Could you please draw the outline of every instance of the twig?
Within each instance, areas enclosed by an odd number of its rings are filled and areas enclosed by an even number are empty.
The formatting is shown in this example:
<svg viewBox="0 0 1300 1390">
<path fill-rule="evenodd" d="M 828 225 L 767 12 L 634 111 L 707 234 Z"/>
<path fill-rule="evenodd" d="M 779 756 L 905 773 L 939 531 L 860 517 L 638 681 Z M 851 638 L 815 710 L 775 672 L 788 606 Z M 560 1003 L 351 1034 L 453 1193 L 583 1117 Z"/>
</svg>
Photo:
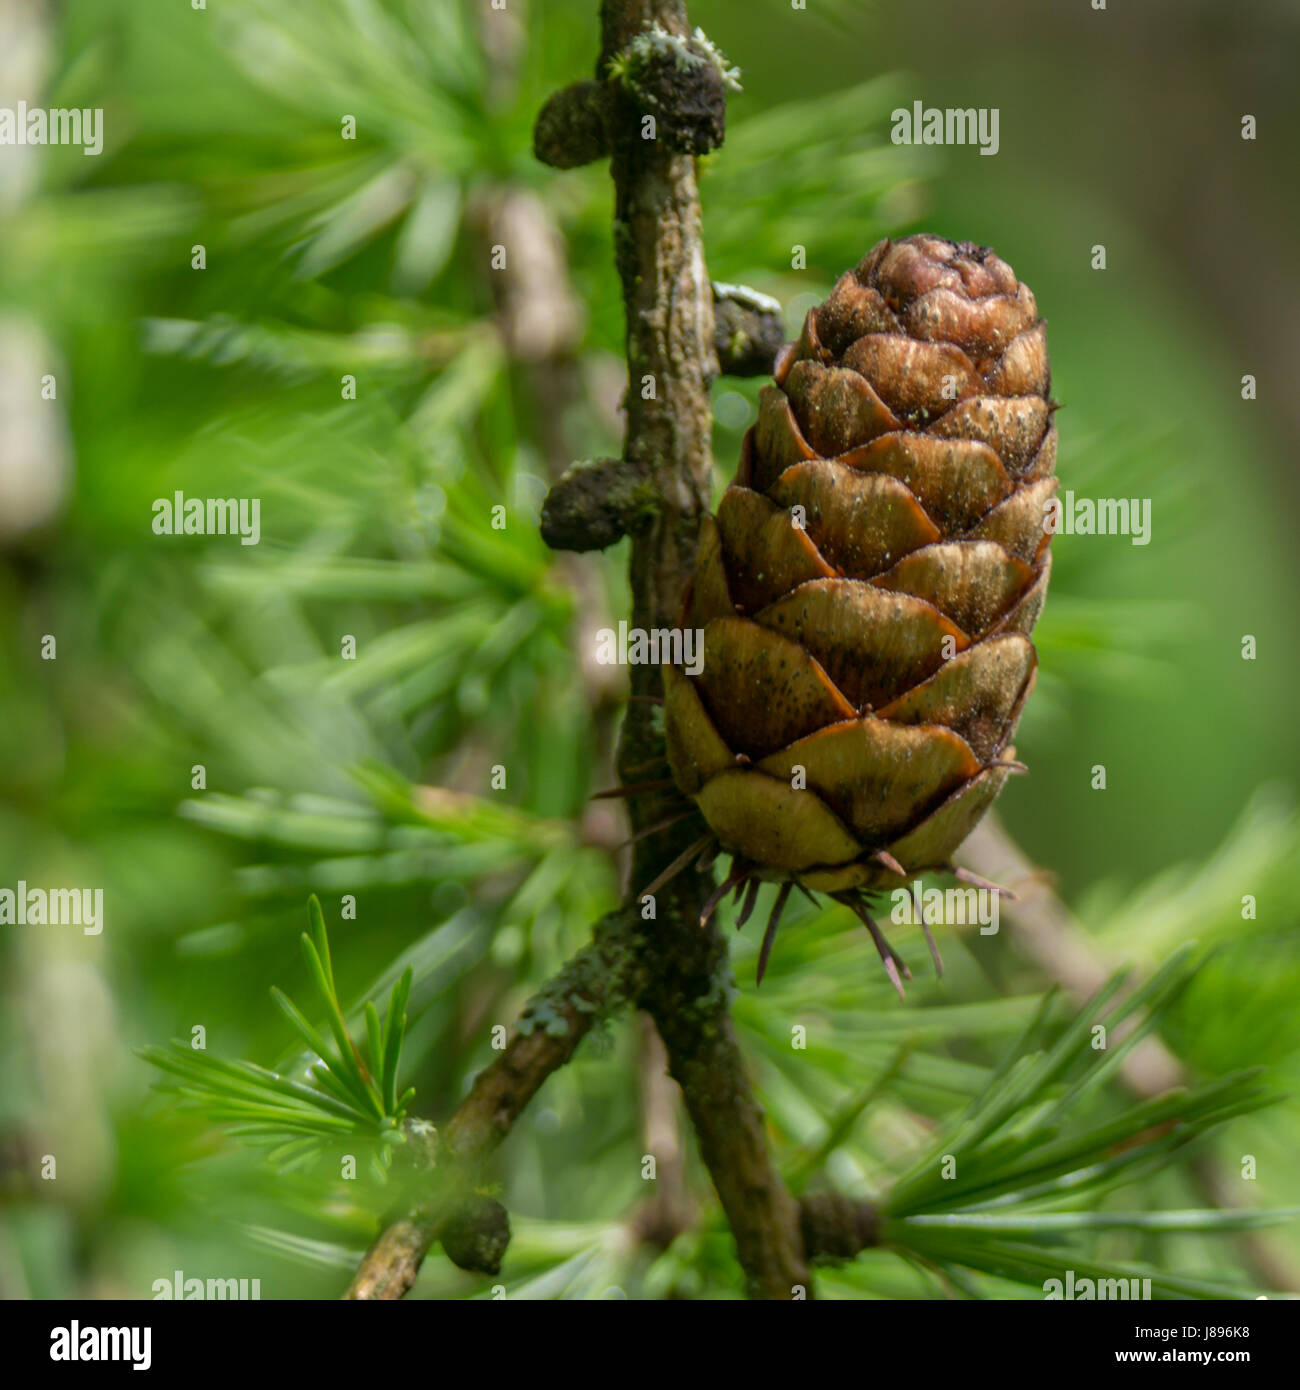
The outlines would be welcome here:
<svg viewBox="0 0 1300 1390">
<path fill-rule="evenodd" d="M 569 1061 L 596 1020 L 622 1006 L 637 988 L 635 953 L 630 950 L 625 916 L 615 912 L 597 925 L 593 940 L 531 1002 L 506 1050 L 475 1079 L 472 1089 L 439 1136 L 434 1163 L 420 1176 L 420 1191 L 407 1210 L 390 1222 L 367 1252 L 344 1298 L 398 1300 L 412 1287 L 427 1251 L 459 1213 L 478 1165 L 500 1144 L 533 1096 L 551 1074 Z M 545 1017 L 546 1026 L 528 1027 L 539 1013 Z"/>
<path fill-rule="evenodd" d="M 643 139 L 645 111 L 635 95 L 620 88 L 610 138 L 615 196 L 615 247 L 626 309 L 629 380 L 624 459 L 654 486 L 660 507 L 643 533 L 633 537 L 630 567 L 634 626 L 647 630 L 679 623 L 684 586 L 692 570 L 700 523 L 711 502 L 711 409 L 708 385 L 717 372 L 712 291 L 705 267 L 694 159 L 678 151 L 722 130 L 722 112 L 690 111 L 690 131 L 673 132 L 670 112 L 686 110 L 687 101 L 663 102 L 655 139 Z M 797 1207 L 770 1160 L 763 1119 L 730 1019 L 728 954 L 717 924 L 698 925 L 713 883 L 697 868 L 678 874 L 659 895 L 641 938 L 647 982 L 638 1000 L 655 1021 L 731 1228 L 751 1296 L 776 1300 L 812 1294 Z M 608 64 L 653 24 L 684 40 L 690 33 L 683 0 L 601 0 L 602 46 L 596 77 L 605 78 Z M 624 780 L 632 780 L 629 769 L 663 753 L 653 705 L 639 700 L 630 704 L 618 756 Z M 639 844 L 630 873 L 632 888 L 651 882 L 683 849 L 692 832 L 687 828 Z M 634 830 L 670 815 L 673 799 L 652 793 L 627 800 Z M 635 666 L 631 670 L 634 694 L 658 696 L 663 689 L 658 667 Z M 665 74 L 660 94 L 680 75 Z M 642 74 L 642 91 L 654 86 L 650 75 Z M 686 96 L 707 99 L 704 89 Z M 716 101 L 725 107 L 719 82 Z"/>
<path fill-rule="evenodd" d="M 626 310 L 629 375 L 623 462 L 631 477 L 650 483 L 656 504 L 632 541 L 633 625 L 651 629 L 678 622 L 701 523 L 711 501 L 711 408 L 708 385 L 718 371 L 712 291 L 705 268 L 693 155 L 720 143 L 725 123 L 724 81 L 714 66 L 699 62 L 684 75 L 671 57 L 640 61 L 635 83 L 618 84 L 608 74 L 609 63 L 654 26 L 686 43 L 690 34 L 683 0 L 601 0 L 602 46 L 596 77 L 604 85 L 598 130 L 588 121 L 573 161 L 609 149 L 616 195 L 615 246 Z M 655 1022 L 732 1231 L 751 1296 L 784 1299 L 812 1294 L 798 1205 L 785 1188 L 768 1155 L 763 1120 L 730 1019 L 727 950 L 716 924 L 698 926 L 712 883 L 698 866 L 668 884 L 633 952 L 617 951 L 601 981 L 591 981 L 586 951 L 564 973 L 552 1012 L 567 1024 L 559 1037 L 545 1029 L 515 1038 L 501 1058 L 485 1071 L 446 1129 L 437 1164 L 419 1205 L 388 1226 L 368 1252 L 347 1296 L 397 1299 L 411 1287 L 425 1254 L 465 1195 L 471 1169 L 497 1145 L 546 1077 L 569 1059 L 589 1024 L 604 982 L 629 989 Z M 631 702 L 618 753 L 621 775 L 664 755 L 653 702 Z M 681 850 L 689 829 L 640 842 L 632 867 L 632 885 L 649 883 Z M 647 789 L 627 800 L 634 831 L 666 819 L 675 810 L 675 797 Z M 663 691 L 657 667 L 632 667 L 633 695 L 658 697 Z M 562 101 L 544 111 L 544 146 L 551 163 L 567 162 L 553 147 Z M 640 904 L 635 895 L 621 921 L 641 924 Z M 654 136 L 647 140 L 643 106 L 654 106 Z M 601 936 L 588 950 L 600 958 Z"/>
<path fill-rule="evenodd" d="M 862 1251 L 877 1245 L 879 1236 L 879 1217 L 875 1206 L 869 1201 L 854 1199 L 833 1191 L 804 1194 L 799 1203 L 802 1233 L 809 1259 L 829 1263 L 838 1263 L 852 1260 Z"/>
<path fill-rule="evenodd" d="M 667 1075 L 667 1057 L 664 1046 L 648 1014 L 638 1014 L 638 1068 L 644 1152 L 655 1157 L 655 1175 L 652 1195 L 638 1207 L 630 1223 L 636 1241 L 664 1250 L 695 1222 L 697 1210 L 689 1191 L 686 1174 L 685 1147 L 681 1130 L 681 1103 L 679 1090 Z"/>
</svg>

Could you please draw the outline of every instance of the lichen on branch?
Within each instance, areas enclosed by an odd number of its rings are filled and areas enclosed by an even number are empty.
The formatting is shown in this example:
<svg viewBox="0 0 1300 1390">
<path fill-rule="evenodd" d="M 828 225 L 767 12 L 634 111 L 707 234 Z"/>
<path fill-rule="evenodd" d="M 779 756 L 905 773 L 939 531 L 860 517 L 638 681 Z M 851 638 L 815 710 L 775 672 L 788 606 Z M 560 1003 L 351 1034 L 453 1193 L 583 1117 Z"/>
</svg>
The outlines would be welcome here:
<svg viewBox="0 0 1300 1390">
<path fill-rule="evenodd" d="M 555 93 L 542 107 L 534 127 L 534 153 L 540 161 L 559 170 L 580 167 L 610 155 L 617 137 L 628 132 L 678 153 L 699 155 L 721 146 L 725 136 L 726 94 L 741 90 L 740 73 L 698 27 L 689 35 L 679 34 L 655 18 L 633 32 L 622 46 L 603 56 L 595 79 L 576 82 Z"/>
</svg>

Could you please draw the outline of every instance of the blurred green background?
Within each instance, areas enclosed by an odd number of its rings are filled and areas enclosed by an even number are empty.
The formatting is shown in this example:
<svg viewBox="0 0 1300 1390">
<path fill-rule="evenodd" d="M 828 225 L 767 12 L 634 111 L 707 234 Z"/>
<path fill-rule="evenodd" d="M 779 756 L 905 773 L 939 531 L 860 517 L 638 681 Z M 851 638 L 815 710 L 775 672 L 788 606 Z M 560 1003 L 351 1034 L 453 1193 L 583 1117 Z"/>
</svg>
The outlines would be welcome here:
<svg viewBox="0 0 1300 1390">
<path fill-rule="evenodd" d="M 203 11 L 155 0 L 0 0 L 0 104 L 103 107 L 105 149 L 0 149 L 0 881 L 103 886 L 106 930 L 0 927 L 0 1295 L 145 1297 L 170 1272 L 261 1277 L 263 1297 L 336 1295 L 374 1227 L 374 1203 L 303 1175 L 285 1177 L 162 1097 L 133 1049 L 205 1028 L 213 1052 L 272 1064 L 293 1054 L 267 987 L 306 992 L 297 940 L 309 891 L 323 898 L 339 977 L 359 998 L 395 964 L 416 967 L 406 1066 L 421 1115 L 445 1117 L 491 1054 L 489 1040 L 618 898 L 619 811 L 587 798 L 609 784 L 623 676 L 591 661 L 590 630 L 626 613 L 625 556 L 553 557 L 534 531 L 546 484 L 570 459 L 618 452 L 622 325 L 603 165 L 557 175 L 531 159 L 531 120 L 550 91 L 592 70 L 596 4 L 474 0 L 213 0 Z M 745 73 L 724 147 L 700 166 L 710 275 L 779 297 L 789 330 L 879 238 L 923 229 L 994 246 L 1032 287 L 1049 322 L 1064 486 L 1083 496 L 1151 498 L 1153 538 L 1058 536 L 1052 592 L 1037 636 L 1043 667 L 1017 742 L 1032 773 L 1004 793 L 1003 822 L 1054 881 L 1105 961 L 1149 970 L 1191 936 L 1217 949 L 1163 1031 L 1195 1077 L 1263 1063 L 1290 1094 L 1300 1048 L 1294 619 L 1300 418 L 1296 239 L 1300 12 L 1292 3 L 964 4 L 859 3 L 695 0 L 690 15 Z M 737 1013 L 781 1155 L 819 1146 L 834 1113 L 907 1042 L 901 1075 L 829 1157 L 836 1179 L 874 1191 L 921 1130 L 976 1091 L 1048 982 L 1001 938 L 946 938 L 947 980 L 919 979 L 900 1007 L 844 913 L 803 910 L 756 996 L 752 939 L 736 938 Z M 740 1283 L 715 1215 L 660 1260 L 627 1248 L 622 1220 L 639 1195 L 644 1099 L 627 1081 L 646 1045 L 625 1019 L 547 1085 L 494 1166 L 517 1230 L 502 1282 L 536 1296 L 736 1292 Z M 1225 1172 L 1253 1153 L 1260 1176 L 1232 1190 L 1240 1205 L 1300 1203 L 1300 1109 L 1291 1097 L 1215 1137 Z M 152 534 L 152 503 L 174 493 L 261 498 L 261 544 Z M 892 146 L 889 112 L 914 103 L 1000 109 L 1000 150 Z M 1247 1279 L 1227 1242 L 1131 1237 L 1155 1266 Z M 760 383 L 723 379 L 715 386 L 718 487 L 731 473 Z M 882 1252 L 825 1281 L 832 1296 L 908 1296 L 920 1277 Z M 433 1256 L 419 1286 L 426 1295 L 483 1296 L 484 1283 Z M 1140 1195 L 1155 1207 L 1199 1204 L 1183 1174 L 1151 1176 Z M 791 1063 L 789 1028 L 816 1026 L 817 1054 Z M 1300 1260 L 1294 1225 L 1268 1237 L 1280 1263 Z M 488 260 L 495 242 L 524 248 L 504 276 Z"/>
</svg>

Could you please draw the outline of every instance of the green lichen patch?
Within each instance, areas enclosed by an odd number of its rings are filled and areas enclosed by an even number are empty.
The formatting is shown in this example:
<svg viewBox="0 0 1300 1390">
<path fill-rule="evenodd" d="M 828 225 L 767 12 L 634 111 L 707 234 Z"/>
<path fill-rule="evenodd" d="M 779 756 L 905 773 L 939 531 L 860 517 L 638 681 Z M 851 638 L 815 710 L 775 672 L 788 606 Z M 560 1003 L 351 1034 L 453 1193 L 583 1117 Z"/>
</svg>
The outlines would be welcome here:
<svg viewBox="0 0 1300 1390">
<path fill-rule="evenodd" d="M 688 40 L 668 30 L 657 20 L 610 60 L 606 71 L 609 77 L 642 96 L 647 94 L 638 90 L 638 78 L 650 66 L 669 61 L 678 73 L 687 73 L 707 63 L 716 69 L 726 91 L 742 92 L 741 70 L 729 62 L 721 51 L 707 36 L 698 26 Z"/>
</svg>

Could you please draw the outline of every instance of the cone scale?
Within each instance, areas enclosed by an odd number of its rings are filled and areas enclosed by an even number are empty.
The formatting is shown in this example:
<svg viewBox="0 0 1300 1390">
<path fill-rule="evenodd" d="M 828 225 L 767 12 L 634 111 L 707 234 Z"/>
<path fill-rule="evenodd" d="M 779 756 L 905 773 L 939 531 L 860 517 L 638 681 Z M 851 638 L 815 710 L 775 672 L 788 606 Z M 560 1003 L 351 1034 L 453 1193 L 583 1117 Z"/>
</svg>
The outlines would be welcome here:
<svg viewBox="0 0 1300 1390">
<path fill-rule="evenodd" d="M 672 774 L 722 848 L 754 876 L 839 895 L 888 890 L 927 870 L 944 868 L 1016 766 L 1011 741 L 1038 664 L 1030 634 L 1042 606 L 1050 565 L 1045 510 L 1054 493 L 1056 443 L 1045 327 L 1030 289 L 989 249 L 929 236 L 882 242 L 807 317 L 799 340 L 783 349 L 744 444 L 736 477 L 704 529 L 683 612 L 683 625 L 702 630 L 704 659 L 698 675 L 666 667 L 665 731 Z"/>
</svg>

